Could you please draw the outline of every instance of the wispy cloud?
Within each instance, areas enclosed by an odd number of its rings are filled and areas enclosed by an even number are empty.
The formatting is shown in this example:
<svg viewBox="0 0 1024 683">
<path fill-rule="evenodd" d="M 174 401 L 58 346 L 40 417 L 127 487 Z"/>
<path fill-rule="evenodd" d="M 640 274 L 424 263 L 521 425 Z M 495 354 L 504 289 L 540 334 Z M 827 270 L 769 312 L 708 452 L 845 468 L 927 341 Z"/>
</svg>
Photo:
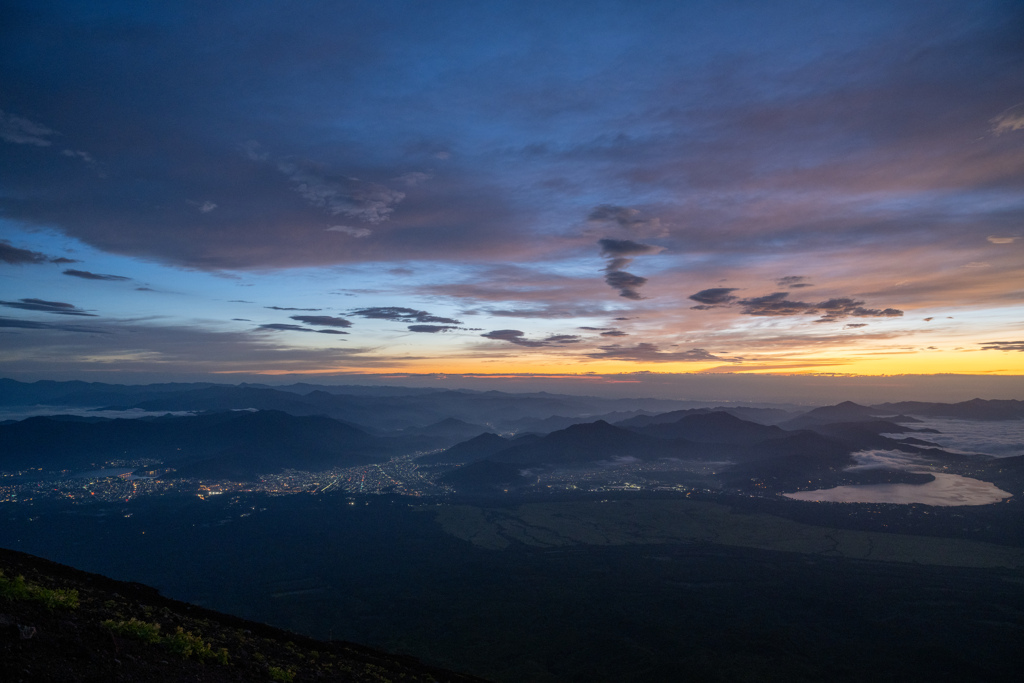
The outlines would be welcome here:
<svg viewBox="0 0 1024 683">
<path fill-rule="evenodd" d="M 591 358 L 603 360 L 609 359 L 648 362 L 688 362 L 729 361 L 703 349 L 697 348 L 684 351 L 661 351 L 656 344 L 643 342 L 631 347 L 616 345 L 604 346 L 600 347 L 600 351 L 587 354 Z"/>
<path fill-rule="evenodd" d="M 991 120 L 992 128 L 992 132 L 996 135 L 1000 135 L 1011 132 L 1024 130 L 1024 104 L 1020 104 L 1005 111 Z"/>
<path fill-rule="evenodd" d="M 366 237 L 372 234 L 372 230 L 365 228 L 361 228 L 344 225 L 335 225 L 327 228 L 324 230 L 331 232 L 340 232 L 356 238 L 361 238 Z"/>
<path fill-rule="evenodd" d="M 58 134 L 54 130 L 25 118 L 10 114 L 0 110 L 0 138 L 9 143 L 45 147 L 52 145 L 52 141 L 48 138 Z"/>
<path fill-rule="evenodd" d="M 1024 340 L 1019 340 L 1017 341 L 1002 341 L 984 342 L 982 345 L 982 350 L 1021 351 L 1019 352 L 1024 352 Z"/>
<path fill-rule="evenodd" d="M 285 161 L 278 164 L 278 169 L 291 180 L 297 192 L 313 205 L 323 209 L 331 215 L 342 215 L 364 221 L 371 224 L 378 224 L 387 220 L 394 211 L 397 204 L 405 198 L 405 193 L 376 183 L 366 182 L 328 170 L 324 165 L 306 161 Z"/>
</svg>

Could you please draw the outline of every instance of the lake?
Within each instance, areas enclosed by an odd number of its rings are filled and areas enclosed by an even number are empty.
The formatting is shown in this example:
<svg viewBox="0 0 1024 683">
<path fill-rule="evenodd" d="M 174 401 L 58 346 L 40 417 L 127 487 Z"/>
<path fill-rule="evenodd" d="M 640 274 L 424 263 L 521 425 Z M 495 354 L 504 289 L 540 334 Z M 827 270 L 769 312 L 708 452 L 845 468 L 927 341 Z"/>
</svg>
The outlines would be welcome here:
<svg viewBox="0 0 1024 683">
<path fill-rule="evenodd" d="M 1012 497 L 1010 493 L 1004 491 L 990 483 L 954 474 L 929 472 L 935 477 L 934 481 L 922 485 L 902 484 L 851 485 L 812 491 L 804 491 L 782 494 L 789 499 L 824 502 L 924 504 L 935 506 L 969 506 L 997 503 Z"/>
</svg>

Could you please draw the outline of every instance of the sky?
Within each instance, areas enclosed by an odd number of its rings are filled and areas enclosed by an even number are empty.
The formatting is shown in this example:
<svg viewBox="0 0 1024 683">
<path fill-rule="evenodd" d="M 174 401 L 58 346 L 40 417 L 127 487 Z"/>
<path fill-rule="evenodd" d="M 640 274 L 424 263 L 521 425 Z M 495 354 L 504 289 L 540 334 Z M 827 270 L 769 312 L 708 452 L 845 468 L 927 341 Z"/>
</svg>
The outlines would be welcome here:
<svg viewBox="0 0 1024 683">
<path fill-rule="evenodd" d="M 535 378 L 627 382 L 634 376 L 1024 376 L 1024 3 L 1017 1 L 568 2 L 253 2 L 0 2 L 0 375 L 22 379 L 253 379 Z M 1024 383 L 1002 378 L 999 391 L 1024 395 Z"/>
</svg>

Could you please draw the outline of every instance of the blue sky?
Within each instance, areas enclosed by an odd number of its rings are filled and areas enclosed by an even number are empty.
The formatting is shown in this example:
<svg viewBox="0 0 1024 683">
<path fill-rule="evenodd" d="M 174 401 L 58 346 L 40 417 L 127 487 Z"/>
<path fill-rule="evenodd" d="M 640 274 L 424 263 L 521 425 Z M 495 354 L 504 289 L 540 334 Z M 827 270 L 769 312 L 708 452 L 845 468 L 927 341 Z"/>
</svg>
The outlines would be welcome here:
<svg viewBox="0 0 1024 683">
<path fill-rule="evenodd" d="M 493 373 L 763 372 L 1024 374 L 1024 7 L 1018 2 L 657 2 L 43 3 L 0 3 L 0 372 L 9 376 L 182 377 L 200 374 Z"/>
</svg>

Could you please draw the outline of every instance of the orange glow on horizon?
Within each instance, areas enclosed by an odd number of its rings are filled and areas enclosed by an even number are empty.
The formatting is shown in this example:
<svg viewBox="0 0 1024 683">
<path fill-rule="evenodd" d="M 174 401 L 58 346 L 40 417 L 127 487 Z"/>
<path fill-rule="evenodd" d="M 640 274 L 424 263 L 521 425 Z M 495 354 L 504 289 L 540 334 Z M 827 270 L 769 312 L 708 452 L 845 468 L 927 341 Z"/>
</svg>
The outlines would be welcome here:
<svg viewBox="0 0 1024 683">
<path fill-rule="evenodd" d="M 579 372 L 566 372 L 566 362 L 553 363 L 544 357 L 487 360 L 447 359 L 419 360 L 402 363 L 361 366 L 353 365 L 311 369 L 290 368 L 221 370 L 215 374 L 298 375 L 392 375 L 396 380 L 409 375 L 452 375 L 510 379 L 537 376 L 580 380 L 592 376 L 597 382 L 605 375 L 627 375 L 639 372 L 657 374 L 746 374 L 827 375 L 872 376 L 954 374 L 1024 375 L 1024 354 L 1004 351 L 971 351 L 875 352 L 879 355 L 868 355 L 863 352 L 846 357 L 762 358 L 745 363 L 697 362 L 592 361 L 575 363 Z"/>
</svg>

